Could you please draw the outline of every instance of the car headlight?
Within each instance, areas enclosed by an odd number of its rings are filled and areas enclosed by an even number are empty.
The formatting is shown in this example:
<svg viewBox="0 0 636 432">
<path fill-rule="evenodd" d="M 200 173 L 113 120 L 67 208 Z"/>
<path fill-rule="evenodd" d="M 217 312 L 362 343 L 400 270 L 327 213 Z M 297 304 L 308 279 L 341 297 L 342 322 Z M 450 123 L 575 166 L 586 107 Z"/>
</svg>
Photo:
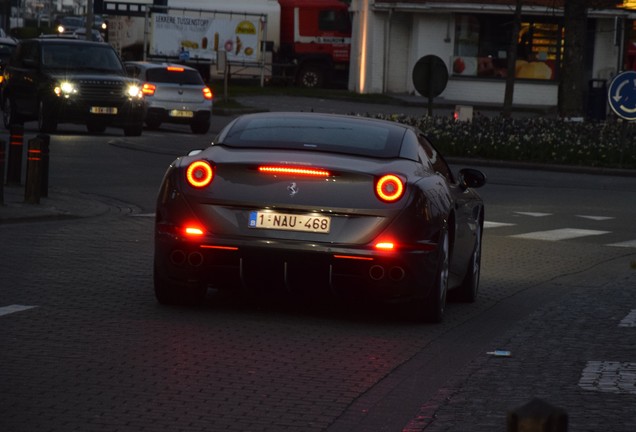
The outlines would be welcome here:
<svg viewBox="0 0 636 432">
<path fill-rule="evenodd" d="M 64 81 L 55 86 L 54 89 L 55 94 L 59 97 L 65 97 L 67 98 L 74 94 L 78 93 L 77 87 L 72 82 Z"/>
<path fill-rule="evenodd" d="M 128 96 L 132 98 L 136 98 L 141 99 L 143 96 L 141 89 L 141 87 L 135 84 L 132 84 L 128 86 L 126 91 Z"/>
</svg>

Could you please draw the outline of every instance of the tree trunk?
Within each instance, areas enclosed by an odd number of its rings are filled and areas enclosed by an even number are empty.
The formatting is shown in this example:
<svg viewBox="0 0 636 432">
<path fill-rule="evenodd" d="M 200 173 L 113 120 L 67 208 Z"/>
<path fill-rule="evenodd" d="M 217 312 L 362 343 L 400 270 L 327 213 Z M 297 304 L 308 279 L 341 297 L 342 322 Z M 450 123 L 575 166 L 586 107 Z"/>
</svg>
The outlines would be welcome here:
<svg viewBox="0 0 636 432">
<path fill-rule="evenodd" d="M 565 28 L 564 41 L 564 54 L 559 77 L 558 105 L 560 116 L 566 118 L 583 116 L 583 107 L 585 90 L 584 73 L 584 48 L 586 39 L 587 19 L 587 0 L 566 0 L 564 10 L 564 24 Z"/>
<path fill-rule="evenodd" d="M 502 113 L 502 117 L 510 117 L 512 112 L 516 70 L 517 49 L 519 41 L 518 41 L 521 24 L 521 20 L 522 0 L 516 0 L 515 12 L 511 37 L 507 53 L 507 70 L 503 108 Z"/>
</svg>

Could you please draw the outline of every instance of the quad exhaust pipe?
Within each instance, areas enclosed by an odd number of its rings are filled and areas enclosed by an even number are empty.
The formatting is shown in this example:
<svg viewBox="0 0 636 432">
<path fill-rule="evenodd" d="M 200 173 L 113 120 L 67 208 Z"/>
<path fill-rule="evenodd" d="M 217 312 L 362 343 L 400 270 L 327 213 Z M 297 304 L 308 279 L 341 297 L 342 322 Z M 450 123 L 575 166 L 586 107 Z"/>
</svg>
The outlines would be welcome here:
<svg viewBox="0 0 636 432">
<path fill-rule="evenodd" d="M 170 255 L 170 261 L 172 264 L 180 266 L 185 264 L 187 262 L 190 266 L 194 267 L 198 267 L 202 265 L 204 261 L 203 255 L 199 252 L 192 252 L 187 254 L 182 250 L 177 249 L 172 251 Z"/>
<path fill-rule="evenodd" d="M 402 267 L 398 266 L 394 266 L 388 269 L 383 266 L 379 265 L 373 265 L 369 270 L 369 277 L 373 280 L 378 281 L 383 279 L 386 277 L 393 281 L 401 281 L 405 276 L 405 271 Z"/>
</svg>

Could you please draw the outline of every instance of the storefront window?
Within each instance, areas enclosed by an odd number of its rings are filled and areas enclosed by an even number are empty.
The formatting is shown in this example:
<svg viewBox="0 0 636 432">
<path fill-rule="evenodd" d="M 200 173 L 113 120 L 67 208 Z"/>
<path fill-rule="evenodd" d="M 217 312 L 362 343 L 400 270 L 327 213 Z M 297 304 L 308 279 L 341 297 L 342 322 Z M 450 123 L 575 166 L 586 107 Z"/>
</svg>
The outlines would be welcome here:
<svg viewBox="0 0 636 432">
<path fill-rule="evenodd" d="M 512 15 L 458 15 L 456 19 L 454 56 L 452 60 L 452 71 L 453 75 L 499 78 L 505 78 L 507 74 L 507 52 L 512 34 Z M 525 79 L 555 80 L 562 52 L 562 27 L 559 23 L 545 19 L 530 20 L 523 18 L 517 43 L 516 78 Z"/>
</svg>

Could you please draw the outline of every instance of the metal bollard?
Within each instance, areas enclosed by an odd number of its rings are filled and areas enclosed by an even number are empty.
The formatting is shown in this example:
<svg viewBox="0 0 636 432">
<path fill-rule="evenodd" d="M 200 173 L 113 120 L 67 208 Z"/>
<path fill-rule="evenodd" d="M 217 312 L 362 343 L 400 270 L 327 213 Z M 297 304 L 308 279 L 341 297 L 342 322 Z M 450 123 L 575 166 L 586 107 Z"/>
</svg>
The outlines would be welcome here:
<svg viewBox="0 0 636 432">
<path fill-rule="evenodd" d="M 41 145 L 42 141 L 37 137 L 30 140 L 28 144 L 26 181 L 25 192 L 25 202 L 33 204 L 39 204 L 40 200 L 41 192 L 42 164 L 41 155 Z"/>
<path fill-rule="evenodd" d="M 24 128 L 20 125 L 10 125 L 10 142 L 8 156 L 7 179 L 7 184 L 16 185 L 21 185 L 21 178 L 22 158 L 23 148 Z"/>
<path fill-rule="evenodd" d="M 48 197 L 49 177 L 49 168 L 50 140 L 50 136 L 48 135 L 40 134 L 36 137 L 41 140 L 41 159 L 42 163 L 41 176 L 41 193 L 40 191 L 42 197 Z"/>
<path fill-rule="evenodd" d="M 0 140 L 0 205 L 4 205 L 4 189 L 5 171 L 5 167 L 6 143 L 4 140 Z"/>
<path fill-rule="evenodd" d="M 555 407 L 539 398 L 535 398 L 526 404 L 508 413 L 507 418 L 507 432 L 567 432 L 568 422 L 568 418 L 567 414 L 563 409 Z"/>
</svg>

